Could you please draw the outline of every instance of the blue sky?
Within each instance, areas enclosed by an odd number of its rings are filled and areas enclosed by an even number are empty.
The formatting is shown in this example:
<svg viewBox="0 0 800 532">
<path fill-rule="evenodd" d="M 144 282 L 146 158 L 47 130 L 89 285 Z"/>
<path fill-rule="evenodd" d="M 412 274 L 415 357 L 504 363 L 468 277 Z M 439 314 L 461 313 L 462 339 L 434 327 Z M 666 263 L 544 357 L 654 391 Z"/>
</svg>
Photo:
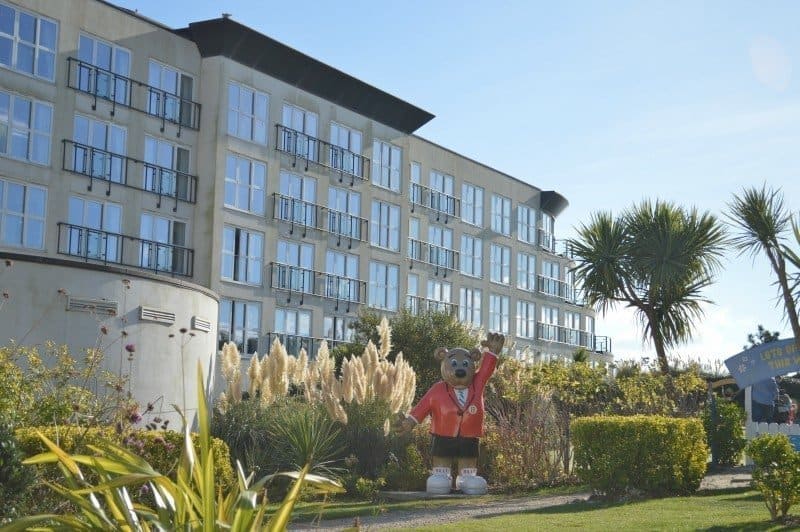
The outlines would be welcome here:
<svg viewBox="0 0 800 532">
<path fill-rule="evenodd" d="M 195 0 L 117 0 L 118 4 L 176 28 L 228 12 L 238 21 L 435 114 L 436 118 L 418 131 L 420 135 L 547 190 L 556 189 L 568 198 L 571 206 L 557 219 L 557 237 L 566 238 L 597 209 L 617 212 L 644 198 L 669 200 L 721 214 L 734 193 L 747 186 L 766 184 L 783 189 L 789 207 L 796 213 L 800 208 L 800 89 L 794 67 L 800 53 L 800 3 L 788 1 L 752 2 L 716 1 L 579 2 L 485 1 L 327 2 L 306 1 L 296 4 L 259 0 L 217 1 Z M 790 337 L 766 259 L 731 256 L 707 296 L 717 304 L 708 307 L 693 341 L 675 351 L 684 358 L 723 359 L 738 352 L 759 323 Z M 615 354 L 624 359 L 650 353 L 631 314 L 618 310 L 598 319 L 597 333 L 611 335 Z"/>
</svg>

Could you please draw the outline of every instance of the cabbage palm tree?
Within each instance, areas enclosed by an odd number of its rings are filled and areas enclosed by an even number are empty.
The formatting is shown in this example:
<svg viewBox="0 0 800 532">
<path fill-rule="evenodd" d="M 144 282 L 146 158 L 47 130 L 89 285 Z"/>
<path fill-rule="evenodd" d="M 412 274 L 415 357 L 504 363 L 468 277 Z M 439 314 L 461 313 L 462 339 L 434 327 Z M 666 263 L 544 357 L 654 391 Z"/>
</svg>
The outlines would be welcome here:
<svg viewBox="0 0 800 532">
<path fill-rule="evenodd" d="M 754 188 L 744 189 L 740 195 L 736 195 L 728 205 L 727 220 L 737 230 L 732 241 L 740 255 L 747 253 L 754 258 L 763 253 L 767 258 L 776 277 L 780 295 L 783 299 L 784 307 L 796 341 L 800 343 L 800 326 L 793 289 L 789 286 L 790 277 L 787 271 L 787 258 L 793 265 L 797 255 L 785 246 L 785 236 L 792 223 L 792 216 L 784 204 L 783 195 L 780 190 L 768 189 L 765 184 L 760 189 Z"/>
<path fill-rule="evenodd" d="M 644 342 L 651 342 L 657 354 L 660 372 L 667 375 L 669 368 L 666 353 L 668 349 L 691 339 L 695 321 L 704 315 L 701 304 L 709 301 L 702 296 L 702 291 L 711 284 L 719 267 L 726 239 L 724 227 L 713 215 L 683 208 L 667 202 L 647 200 L 628 209 L 615 218 L 608 212 L 595 213 L 588 224 L 580 225 L 577 238 L 570 241 L 576 263 L 575 276 L 582 285 L 588 303 L 603 312 L 619 304 L 633 309 L 642 327 Z"/>
</svg>

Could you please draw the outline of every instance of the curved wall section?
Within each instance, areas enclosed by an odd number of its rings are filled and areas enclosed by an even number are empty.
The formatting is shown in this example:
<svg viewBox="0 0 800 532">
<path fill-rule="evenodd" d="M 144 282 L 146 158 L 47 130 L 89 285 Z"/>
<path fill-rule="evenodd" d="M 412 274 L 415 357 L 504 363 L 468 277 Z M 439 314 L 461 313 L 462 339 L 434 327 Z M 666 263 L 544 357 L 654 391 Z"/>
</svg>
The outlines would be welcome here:
<svg viewBox="0 0 800 532">
<path fill-rule="evenodd" d="M 104 366 L 110 372 L 130 375 L 131 392 L 143 410 L 149 402 L 154 404 L 154 414 L 170 420 L 170 428 L 180 429 L 180 420 L 172 405 L 184 406 L 192 420 L 197 406 L 197 362 L 202 364 L 208 387 L 212 394 L 218 315 L 218 298 L 212 291 L 187 282 L 145 273 L 63 260 L 4 253 L 0 253 L 0 291 L 4 298 L 0 307 L 0 345 L 6 345 L 12 340 L 25 345 L 41 345 L 48 340 L 69 346 L 74 357 L 80 359 L 85 349 L 99 344 L 105 353 Z M 129 344 L 135 349 L 131 356 L 126 348 Z"/>
</svg>

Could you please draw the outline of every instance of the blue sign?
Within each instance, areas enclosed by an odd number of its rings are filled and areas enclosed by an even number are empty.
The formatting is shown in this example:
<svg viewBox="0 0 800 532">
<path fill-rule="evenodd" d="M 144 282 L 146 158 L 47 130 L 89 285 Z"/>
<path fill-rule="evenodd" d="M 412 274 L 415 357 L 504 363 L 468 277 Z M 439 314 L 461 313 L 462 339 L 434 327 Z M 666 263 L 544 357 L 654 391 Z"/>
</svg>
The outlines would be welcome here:
<svg viewBox="0 0 800 532">
<path fill-rule="evenodd" d="M 744 388 L 758 382 L 777 376 L 800 371 L 800 352 L 794 338 L 757 345 L 725 360 L 725 364 L 740 388 Z"/>
<path fill-rule="evenodd" d="M 800 436 L 796 435 L 789 435 L 788 438 L 795 451 L 800 451 Z"/>
</svg>

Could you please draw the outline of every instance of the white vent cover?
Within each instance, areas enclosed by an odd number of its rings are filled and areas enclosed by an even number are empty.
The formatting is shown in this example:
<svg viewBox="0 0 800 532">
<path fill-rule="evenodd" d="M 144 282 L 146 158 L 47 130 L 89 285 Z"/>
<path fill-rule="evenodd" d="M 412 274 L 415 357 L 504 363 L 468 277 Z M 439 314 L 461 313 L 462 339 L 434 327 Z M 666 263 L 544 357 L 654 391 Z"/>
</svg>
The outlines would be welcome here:
<svg viewBox="0 0 800 532">
<path fill-rule="evenodd" d="M 66 310 L 71 311 L 88 312 L 100 314 L 117 315 L 118 311 L 118 302 L 105 300 L 93 299 L 68 296 Z"/>
<path fill-rule="evenodd" d="M 206 332 L 210 332 L 211 330 L 212 324 L 210 320 L 205 319 L 198 316 L 193 316 L 191 322 L 191 329 Z"/>
<path fill-rule="evenodd" d="M 150 307 L 140 306 L 140 319 L 144 321 L 150 321 L 168 324 L 171 324 L 175 322 L 175 314 L 164 310 Z"/>
</svg>

